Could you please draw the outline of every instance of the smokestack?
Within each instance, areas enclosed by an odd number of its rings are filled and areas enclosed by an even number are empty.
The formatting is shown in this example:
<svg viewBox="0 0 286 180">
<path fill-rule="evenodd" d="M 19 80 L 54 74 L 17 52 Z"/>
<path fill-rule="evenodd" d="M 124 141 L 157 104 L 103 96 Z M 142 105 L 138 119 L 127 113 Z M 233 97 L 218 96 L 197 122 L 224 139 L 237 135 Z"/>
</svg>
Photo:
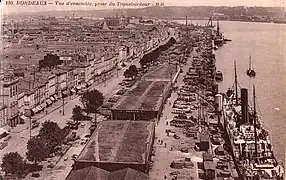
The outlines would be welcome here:
<svg viewBox="0 0 286 180">
<path fill-rule="evenodd" d="M 242 123 L 247 123 L 249 122 L 248 115 L 248 90 L 244 88 L 242 88 L 241 91 L 241 101 L 242 117 Z"/>
</svg>

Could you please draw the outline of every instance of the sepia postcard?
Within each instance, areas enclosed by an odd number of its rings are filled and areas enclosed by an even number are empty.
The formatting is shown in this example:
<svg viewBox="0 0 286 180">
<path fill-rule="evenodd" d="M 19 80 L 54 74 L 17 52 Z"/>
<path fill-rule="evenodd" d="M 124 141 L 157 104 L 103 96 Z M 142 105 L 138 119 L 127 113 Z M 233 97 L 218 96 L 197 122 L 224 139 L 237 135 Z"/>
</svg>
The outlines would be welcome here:
<svg viewBox="0 0 286 180">
<path fill-rule="evenodd" d="M 2 0 L 0 14 L 0 176 L 0 180 L 212 180 L 286 180 L 285 170 L 286 154 L 286 90 L 286 23 L 284 0 L 203 0 L 12 0 Z"/>
</svg>

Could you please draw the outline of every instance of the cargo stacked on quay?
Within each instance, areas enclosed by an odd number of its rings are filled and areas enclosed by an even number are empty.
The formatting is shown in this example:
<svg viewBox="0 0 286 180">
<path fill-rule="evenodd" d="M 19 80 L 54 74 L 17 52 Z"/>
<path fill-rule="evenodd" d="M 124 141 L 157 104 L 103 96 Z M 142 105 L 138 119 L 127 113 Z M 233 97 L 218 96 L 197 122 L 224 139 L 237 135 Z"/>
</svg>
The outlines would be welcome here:
<svg viewBox="0 0 286 180">
<path fill-rule="evenodd" d="M 239 98 L 237 77 L 236 72 L 236 64 L 235 66 L 235 79 L 234 88 L 230 88 L 225 94 L 218 94 L 216 101 L 218 104 L 218 113 L 222 115 L 221 126 L 225 131 L 226 135 L 226 139 L 229 143 L 228 149 L 231 153 L 235 162 L 241 180 L 254 180 L 258 179 L 267 180 L 273 179 L 274 180 L 279 180 L 283 178 L 283 167 L 279 165 L 274 155 L 269 133 L 261 123 L 261 121 L 256 112 L 256 107 L 255 88 L 253 84 L 253 105 L 252 109 L 248 103 L 248 90 L 241 87 L 240 98 Z"/>
<path fill-rule="evenodd" d="M 239 178 L 231 155 L 225 150 L 226 142 L 223 138 L 223 131 L 220 130 L 218 124 L 218 118 L 215 114 L 215 96 L 218 92 L 215 82 L 215 78 L 216 70 L 215 65 L 216 59 L 213 50 L 212 30 L 205 27 L 191 26 L 186 25 L 182 27 L 180 34 L 182 40 L 178 49 L 186 50 L 183 57 L 185 61 L 181 63 L 182 71 L 173 86 L 173 90 L 170 97 L 164 107 L 155 132 L 158 143 L 154 143 L 154 147 L 155 155 L 151 164 L 149 176 L 151 180 L 160 179 L 170 179 L 174 180 L 183 179 L 190 179 L 221 180 L 226 178 L 232 180 Z"/>
</svg>

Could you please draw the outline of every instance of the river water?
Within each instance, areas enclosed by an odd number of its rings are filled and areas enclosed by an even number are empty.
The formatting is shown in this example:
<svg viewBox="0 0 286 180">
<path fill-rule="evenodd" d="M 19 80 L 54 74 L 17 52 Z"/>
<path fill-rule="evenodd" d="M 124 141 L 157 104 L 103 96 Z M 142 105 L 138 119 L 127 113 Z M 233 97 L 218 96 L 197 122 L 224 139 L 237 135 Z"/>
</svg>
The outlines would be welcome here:
<svg viewBox="0 0 286 180">
<path fill-rule="evenodd" d="M 278 160 L 283 160 L 286 144 L 285 140 L 286 132 L 286 25 L 280 24 L 259 23 L 239 22 L 221 22 L 221 29 L 223 30 L 225 37 L 232 39 L 232 41 L 226 44 L 216 51 L 217 68 L 223 72 L 224 76 L 224 81 L 219 86 L 219 90 L 223 92 L 234 83 L 234 60 L 236 60 L 237 64 L 238 81 L 240 86 L 249 89 L 249 103 L 253 105 L 252 90 L 253 83 L 255 86 L 256 94 L 256 98 L 258 106 L 257 110 L 262 122 L 269 131 L 276 156 Z M 248 77 L 245 72 L 249 65 L 249 54 L 251 54 L 253 67 L 257 74 L 255 78 Z"/>
<path fill-rule="evenodd" d="M 253 107 L 252 88 L 255 83 L 257 106 L 257 110 L 263 124 L 270 133 L 272 142 L 277 160 L 280 161 L 284 160 L 284 156 L 286 145 L 286 62 L 286 25 L 282 24 L 258 23 L 243 22 L 221 21 L 220 26 L 221 30 L 226 38 L 232 39 L 232 41 L 225 44 L 215 52 L 217 69 L 222 71 L 224 77 L 223 82 L 219 84 L 219 91 L 224 92 L 234 84 L 234 61 L 236 59 L 239 86 L 249 90 L 249 103 Z M 249 55 L 251 55 L 253 67 L 256 72 L 256 77 L 252 78 L 248 77 L 245 72 L 249 65 Z M 203 25 L 206 21 L 193 21 L 193 23 L 198 23 Z"/>
</svg>

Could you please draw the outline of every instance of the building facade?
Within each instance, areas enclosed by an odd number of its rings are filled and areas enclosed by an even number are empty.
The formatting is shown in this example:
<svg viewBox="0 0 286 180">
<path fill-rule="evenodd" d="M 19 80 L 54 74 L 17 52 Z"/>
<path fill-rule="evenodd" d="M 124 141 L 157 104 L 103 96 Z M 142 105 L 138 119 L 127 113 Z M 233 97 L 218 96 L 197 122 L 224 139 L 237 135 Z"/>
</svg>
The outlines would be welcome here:
<svg viewBox="0 0 286 180">
<path fill-rule="evenodd" d="M 8 109 L 6 105 L 2 105 L 0 108 L 0 127 L 6 126 L 7 125 Z"/>
<path fill-rule="evenodd" d="M 18 125 L 18 114 L 19 116 L 18 107 L 18 87 L 19 79 L 16 77 L 14 75 L 11 71 L 6 71 L 8 72 L 1 72 L 0 75 L 0 91 L 1 101 L 1 105 L 7 106 L 7 125 L 11 126 L 12 127 L 16 126 L 17 123 Z"/>
</svg>

